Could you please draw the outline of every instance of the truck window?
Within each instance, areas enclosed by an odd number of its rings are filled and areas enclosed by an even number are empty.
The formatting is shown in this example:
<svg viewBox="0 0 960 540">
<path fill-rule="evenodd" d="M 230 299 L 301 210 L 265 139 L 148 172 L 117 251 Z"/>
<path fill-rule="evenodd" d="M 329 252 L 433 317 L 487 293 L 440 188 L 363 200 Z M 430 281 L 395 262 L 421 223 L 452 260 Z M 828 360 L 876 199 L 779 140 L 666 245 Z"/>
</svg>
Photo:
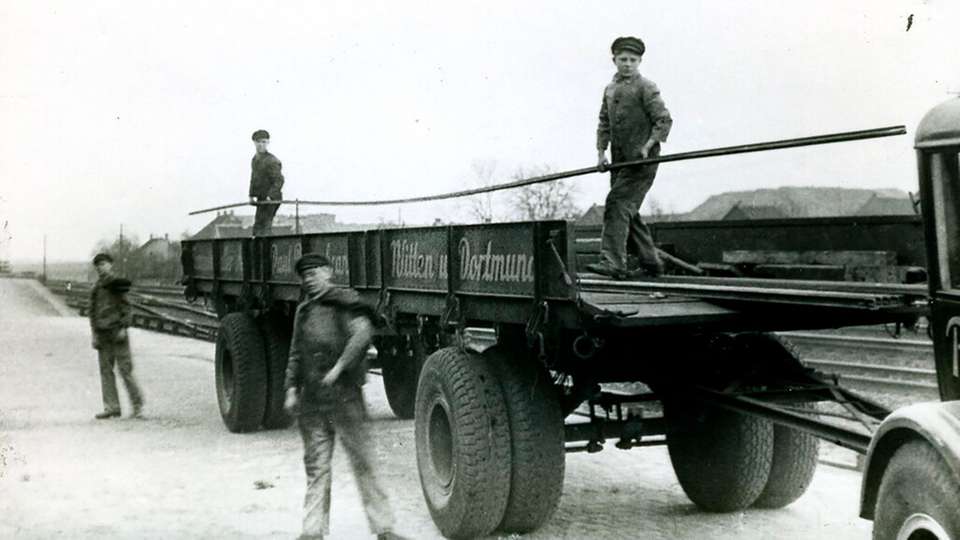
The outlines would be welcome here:
<svg viewBox="0 0 960 540">
<path fill-rule="evenodd" d="M 933 193 L 938 254 L 938 266 L 940 271 L 942 288 L 960 293 L 960 175 L 958 165 L 958 154 L 953 152 L 942 152 L 930 156 Z"/>
</svg>

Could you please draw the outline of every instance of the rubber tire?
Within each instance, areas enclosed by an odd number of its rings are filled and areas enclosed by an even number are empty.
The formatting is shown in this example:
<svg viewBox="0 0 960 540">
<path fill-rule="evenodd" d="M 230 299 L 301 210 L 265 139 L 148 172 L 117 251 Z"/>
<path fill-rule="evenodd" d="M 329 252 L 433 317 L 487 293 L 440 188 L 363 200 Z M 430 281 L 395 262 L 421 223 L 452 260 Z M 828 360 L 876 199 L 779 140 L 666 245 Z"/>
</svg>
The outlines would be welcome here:
<svg viewBox="0 0 960 540">
<path fill-rule="evenodd" d="M 711 407 L 683 401 L 669 401 L 664 403 L 668 425 L 667 446 L 676 476 L 685 493 L 701 509 L 712 512 L 733 512 L 748 508 L 757 500 L 767 483 L 772 464 L 774 435 L 772 422 L 755 417 L 741 414 L 716 407 Z"/>
<path fill-rule="evenodd" d="M 921 513 L 933 518 L 948 533 L 954 538 L 960 538 L 960 481 L 935 449 L 924 440 L 912 440 L 900 447 L 893 455 L 883 475 L 878 494 L 873 531 L 874 540 L 894 540 L 907 518 L 914 514 Z"/>
<path fill-rule="evenodd" d="M 215 360 L 215 371 L 217 395 L 220 412 L 224 423 L 231 432 L 250 432 L 260 428 L 264 416 L 267 394 L 267 372 L 265 360 L 263 340 L 258 327 L 253 318 L 246 313 L 229 313 L 221 320 L 217 338 Z"/>
<path fill-rule="evenodd" d="M 781 425 L 775 425 L 773 436 L 773 453 L 771 469 L 765 488 L 753 505 L 758 508 L 772 509 L 785 507 L 800 498 L 808 488 L 818 465 L 819 440 L 812 435 Z M 813 404 L 803 404 L 804 408 L 813 408 Z"/>
<path fill-rule="evenodd" d="M 416 395 L 419 376 L 424 361 L 423 348 L 418 339 L 414 337 L 413 356 L 408 358 L 402 349 L 399 355 L 385 354 L 381 360 L 382 374 L 385 393 L 391 409 L 398 418 L 405 419 L 413 419 L 415 414 Z M 378 355 L 390 347 L 386 344 L 383 349 L 378 348 Z"/>
<path fill-rule="evenodd" d="M 508 499 L 510 483 L 510 438 L 506 407 L 501 388 L 486 362 L 480 355 L 448 347 L 436 351 L 427 358 L 421 373 L 417 390 L 415 428 L 417 463 L 423 494 L 434 523 L 446 538 L 472 538 L 489 534 L 501 522 Z"/>
<path fill-rule="evenodd" d="M 513 353 L 500 346 L 494 346 L 485 350 L 483 354 L 500 383 L 507 407 L 511 444 L 511 468 L 510 491 L 507 506 L 498 530 L 507 533 L 526 533 L 539 528 L 554 512 L 561 496 L 565 469 L 565 441 L 564 424 L 559 394 L 546 370 L 524 355 Z"/>
<path fill-rule="evenodd" d="M 284 410 L 285 391 L 284 387 L 290 344 L 290 336 L 286 330 L 279 321 L 267 321 L 263 328 L 263 334 L 265 346 L 265 359 L 268 377 L 266 402 L 263 423 L 264 429 L 284 429 L 292 425 L 294 418 Z"/>
</svg>

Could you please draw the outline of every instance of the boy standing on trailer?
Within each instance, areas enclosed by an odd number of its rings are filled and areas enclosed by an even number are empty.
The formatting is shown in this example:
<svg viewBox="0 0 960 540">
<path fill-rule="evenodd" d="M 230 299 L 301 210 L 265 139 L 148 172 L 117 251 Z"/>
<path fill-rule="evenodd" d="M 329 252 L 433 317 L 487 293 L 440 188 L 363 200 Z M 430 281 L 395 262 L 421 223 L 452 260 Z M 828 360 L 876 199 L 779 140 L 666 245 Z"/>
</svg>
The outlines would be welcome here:
<svg viewBox="0 0 960 540">
<path fill-rule="evenodd" d="M 257 130 L 252 135 L 256 150 L 251 165 L 251 177 L 249 191 L 250 202 L 282 201 L 281 189 L 284 181 L 281 161 L 267 150 L 270 140 L 270 134 L 265 130 Z M 253 230 L 254 237 L 269 235 L 272 229 L 272 222 L 279 207 L 279 202 L 272 204 L 257 204 Z"/>
<path fill-rule="evenodd" d="M 351 464 L 371 529 L 379 540 L 403 540 L 392 531 L 394 517 L 385 492 L 377 477 L 362 388 L 365 378 L 365 356 L 372 340 L 371 310 L 361 303 L 356 292 L 351 289 L 335 288 L 331 282 L 332 268 L 328 257 L 308 252 L 294 264 L 307 296 L 296 309 L 285 383 L 286 396 L 284 407 L 291 414 L 299 412 L 299 427 L 304 445 L 304 462 L 307 478 L 302 539 L 322 539 L 329 531 L 329 516 L 331 489 L 331 460 L 335 436 L 339 436 Z"/>
<path fill-rule="evenodd" d="M 660 143 L 665 142 L 673 121 L 655 84 L 639 74 L 638 68 L 645 50 L 644 42 L 635 37 L 618 37 L 612 45 L 613 62 L 618 70 L 612 81 L 605 89 L 599 116 L 597 134 L 598 166 L 603 171 L 609 165 L 605 153 L 609 144 L 613 163 L 643 159 L 660 155 Z M 618 279 L 641 274 L 656 276 L 662 274 L 663 268 L 650 232 L 639 216 L 639 209 L 656 176 L 658 164 L 652 164 L 618 169 L 611 172 L 611 188 L 605 202 L 600 262 L 585 266 L 590 271 Z M 639 266 L 634 269 L 627 268 L 627 241 L 633 242 L 638 252 Z"/>
</svg>

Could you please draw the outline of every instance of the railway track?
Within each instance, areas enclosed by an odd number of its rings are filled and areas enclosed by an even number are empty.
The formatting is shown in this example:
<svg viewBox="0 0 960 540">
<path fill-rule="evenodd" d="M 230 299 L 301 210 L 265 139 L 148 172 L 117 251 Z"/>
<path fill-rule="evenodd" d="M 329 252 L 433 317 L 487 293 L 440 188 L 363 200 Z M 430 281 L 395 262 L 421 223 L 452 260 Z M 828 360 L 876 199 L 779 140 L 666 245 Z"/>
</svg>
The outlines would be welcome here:
<svg viewBox="0 0 960 540">
<path fill-rule="evenodd" d="M 898 400 L 937 399 L 937 390 L 931 341 L 914 336 L 896 338 L 889 336 L 881 326 L 838 331 L 781 333 L 796 349 L 807 366 L 834 377 L 851 388 L 875 395 L 896 395 Z M 188 304 L 182 295 L 182 287 L 176 286 L 133 287 L 129 296 L 134 309 L 134 325 L 145 329 L 211 341 L 216 341 L 218 323 L 216 314 L 195 304 Z M 48 280 L 47 287 L 54 293 L 65 298 L 67 304 L 85 315 L 90 284 Z M 495 335 L 491 329 L 472 328 L 467 331 L 467 339 L 481 349 L 494 343 Z"/>
</svg>

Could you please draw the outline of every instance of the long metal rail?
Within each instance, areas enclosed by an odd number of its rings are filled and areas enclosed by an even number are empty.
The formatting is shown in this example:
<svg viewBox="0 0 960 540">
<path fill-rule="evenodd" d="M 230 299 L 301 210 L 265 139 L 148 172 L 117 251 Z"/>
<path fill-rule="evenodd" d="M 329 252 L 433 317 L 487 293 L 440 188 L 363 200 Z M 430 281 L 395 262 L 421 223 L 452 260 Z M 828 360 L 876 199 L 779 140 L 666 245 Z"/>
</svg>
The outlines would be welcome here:
<svg viewBox="0 0 960 540">
<path fill-rule="evenodd" d="M 588 167 L 523 179 L 496 185 L 438 194 L 404 198 L 358 201 L 333 201 L 287 200 L 252 203 L 245 202 L 224 205 L 188 212 L 192 215 L 252 205 L 270 205 L 281 204 L 335 206 L 370 206 L 434 201 L 455 198 L 521 187 L 541 183 L 629 167 L 669 162 L 809 146 L 902 135 L 907 132 L 904 125 L 879 128 L 754 143 L 663 155 L 645 159 L 616 163 L 610 165 L 603 169 L 597 166 Z"/>
<path fill-rule="evenodd" d="M 579 278 L 578 283 L 585 292 L 618 292 L 657 293 L 693 297 L 709 300 L 760 302 L 809 306 L 879 310 L 885 308 L 908 307 L 908 302 L 902 292 L 882 287 L 872 291 L 866 287 L 859 290 L 832 289 L 825 285 L 818 288 L 760 286 L 756 284 L 744 285 L 728 284 L 723 277 L 714 282 L 671 282 L 664 280 L 634 281 L 614 281 L 603 279 Z"/>
</svg>

